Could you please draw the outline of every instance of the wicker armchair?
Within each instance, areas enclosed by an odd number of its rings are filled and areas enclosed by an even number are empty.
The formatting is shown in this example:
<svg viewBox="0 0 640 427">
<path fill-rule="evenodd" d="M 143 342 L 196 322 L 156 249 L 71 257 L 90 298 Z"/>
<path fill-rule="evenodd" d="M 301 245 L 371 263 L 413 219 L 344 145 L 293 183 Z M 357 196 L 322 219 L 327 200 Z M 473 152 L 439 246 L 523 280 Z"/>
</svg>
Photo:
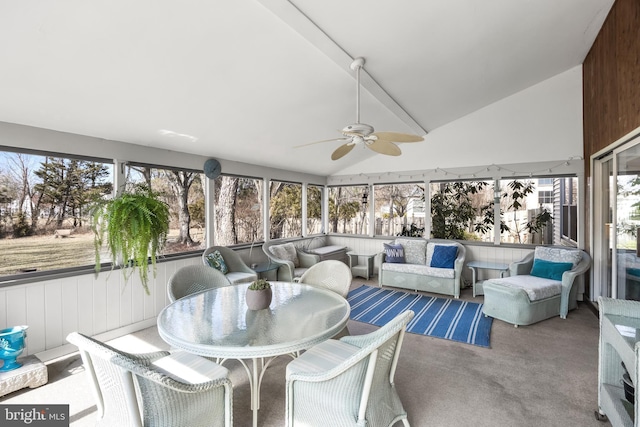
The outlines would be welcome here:
<svg viewBox="0 0 640 427">
<path fill-rule="evenodd" d="M 301 277 L 304 272 L 310 267 L 320 261 L 320 255 L 307 253 L 296 247 L 292 243 L 288 243 L 276 240 L 264 242 L 262 248 L 264 253 L 271 261 L 280 265 L 278 272 L 278 280 L 282 281 L 291 282 L 296 278 Z M 285 248 L 294 250 L 289 252 L 291 256 L 287 258 L 277 254 L 285 252 Z"/>
<path fill-rule="evenodd" d="M 288 427 L 337 426 L 351 426 L 388 427 L 401 420 L 405 426 L 409 426 L 406 413 L 398 395 L 393 381 L 406 326 L 415 314 L 409 310 L 400 314 L 384 326 L 370 334 L 346 337 L 336 340 L 329 340 L 315 346 L 287 365 L 286 374 L 286 421 Z"/>
<path fill-rule="evenodd" d="M 206 256 L 217 250 L 221 254 L 229 271 L 225 274 L 227 278 L 232 284 L 249 283 L 258 279 L 258 274 L 248 266 L 247 266 L 238 253 L 228 247 L 220 246 L 214 246 L 207 248 L 203 253 L 202 258 L 203 264 L 209 266 Z"/>
<path fill-rule="evenodd" d="M 149 426 L 232 427 L 232 388 L 227 369 L 208 360 L 186 352 L 171 353 L 164 351 L 135 355 L 117 350 L 101 342 L 75 332 L 66 337 L 68 341 L 79 348 L 93 393 L 96 399 L 98 411 L 97 426 L 125 426 L 134 427 Z"/>
<path fill-rule="evenodd" d="M 171 302 L 188 295 L 208 289 L 232 285 L 225 275 L 213 268 L 202 265 L 189 265 L 179 269 L 169 278 L 167 289 L 168 296 Z"/>
</svg>

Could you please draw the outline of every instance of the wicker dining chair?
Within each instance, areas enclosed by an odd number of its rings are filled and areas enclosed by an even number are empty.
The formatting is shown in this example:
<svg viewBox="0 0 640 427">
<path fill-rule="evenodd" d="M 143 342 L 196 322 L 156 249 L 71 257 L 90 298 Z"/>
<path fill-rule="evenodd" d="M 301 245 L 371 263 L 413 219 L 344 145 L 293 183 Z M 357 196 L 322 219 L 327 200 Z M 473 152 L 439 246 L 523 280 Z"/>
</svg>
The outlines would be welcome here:
<svg viewBox="0 0 640 427">
<path fill-rule="evenodd" d="M 306 270 L 300 278 L 294 279 L 297 282 L 328 290 L 338 294 L 344 298 L 347 297 L 352 280 L 352 276 L 350 268 L 343 262 L 336 260 L 326 260 L 313 265 Z M 347 325 L 337 335 L 332 338 L 336 339 L 350 335 Z"/>
<path fill-rule="evenodd" d="M 229 371 L 216 363 L 190 353 L 161 351 L 141 354 L 129 354 L 74 331 L 66 339 L 79 348 L 92 391 L 97 403 L 97 426 L 125 426 L 132 427 L 153 426 L 232 427 L 232 384 L 228 377 Z"/>
<path fill-rule="evenodd" d="M 352 281 L 352 276 L 350 268 L 343 262 L 335 260 L 325 260 L 309 267 L 297 281 L 303 283 L 330 290 L 346 298 Z"/>
<path fill-rule="evenodd" d="M 401 313 L 384 326 L 371 333 L 363 335 L 344 337 L 339 340 L 329 340 L 313 347 L 286 366 L 286 421 L 288 427 L 339 426 L 345 427 L 349 426 L 388 427 L 401 420 L 405 427 L 409 426 L 407 416 L 394 385 L 394 377 L 406 326 L 415 314 L 409 310 Z"/>
<path fill-rule="evenodd" d="M 179 268 L 169 279 L 167 289 L 168 296 L 171 302 L 188 295 L 208 289 L 232 285 L 225 275 L 213 268 L 203 265 L 190 265 Z"/>
</svg>

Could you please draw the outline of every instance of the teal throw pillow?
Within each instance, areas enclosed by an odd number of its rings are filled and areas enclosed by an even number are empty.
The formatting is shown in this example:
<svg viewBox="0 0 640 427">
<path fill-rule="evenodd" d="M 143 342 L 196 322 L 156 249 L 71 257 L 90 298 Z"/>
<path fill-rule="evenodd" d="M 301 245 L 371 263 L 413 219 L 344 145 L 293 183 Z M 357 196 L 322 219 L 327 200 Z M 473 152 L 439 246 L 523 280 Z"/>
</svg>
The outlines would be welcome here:
<svg viewBox="0 0 640 427">
<path fill-rule="evenodd" d="M 558 281 L 561 281 L 563 273 L 572 269 L 574 265 L 570 262 L 554 262 L 538 259 L 534 259 L 532 270 L 530 275 L 542 278 L 546 278 Z"/>
<path fill-rule="evenodd" d="M 405 263 L 404 249 L 402 245 L 398 244 L 390 244 L 384 243 L 385 262 L 392 263 Z"/>
<path fill-rule="evenodd" d="M 454 268 L 455 262 L 457 255 L 458 246 L 444 245 L 436 245 L 432 256 L 431 261 L 430 267 L 441 268 L 448 268 L 450 269 Z"/>
<path fill-rule="evenodd" d="M 210 253 L 206 256 L 207 262 L 209 266 L 215 268 L 220 271 L 224 274 L 227 274 L 229 270 L 221 254 L 218 250 L 213 251 L 215 252 Z"/>
</svg>

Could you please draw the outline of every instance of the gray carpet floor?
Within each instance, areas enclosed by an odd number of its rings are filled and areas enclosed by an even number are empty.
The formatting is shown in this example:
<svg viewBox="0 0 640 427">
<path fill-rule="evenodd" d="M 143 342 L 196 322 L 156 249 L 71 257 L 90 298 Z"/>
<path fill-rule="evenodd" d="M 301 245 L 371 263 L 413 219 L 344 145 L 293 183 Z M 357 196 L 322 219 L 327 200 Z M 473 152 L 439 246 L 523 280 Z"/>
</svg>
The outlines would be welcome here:
<svg viewBox="0 0 640 427">
<path fill-rule="evenodd" d="M 611 424 L 595 420 L 594 413 L 597 403 L 598 319 L 586 303 L 580 303 L 578 309 L 570 312 L 566 321 L 557 317 L 529 326 L 517 328 L 495 319 L 491 331 L 491 349 L 408 333 L 405 338 L 396 375 L 396 385 L 412 426 L 586 426 L 603 427 Z M 48 363 L 49 383 L 36 389 L 18 391 L 0 398 L 0 403 L 70 404 L 71 427 L 94 426 L 96 407 L 87 385 L 81 361 L 77 353 Z M 280 357 L 268 368 L 263 381 L 259 425 L 269 427 L 284 427 L 284 373 L 289 357 Z M 243 427 L 252 425 L 247 374 L 237 361 L 229 361 L 225 364 L 231 371 L 231 378 L 234 385 L 234 425 Z M 110 344 L 128 351 L 149 351 L 168 348 L 153 327 L 113 340 Z M 348 326 L 352 335 L 367 333 L 377 327 L 351 320 Z M 482 296 L 473 298 L 471 288 L 462 290 L 462 299 L 482 302 Z M 351 288 L 375 282 L 355 278 Z"/>
</svg>

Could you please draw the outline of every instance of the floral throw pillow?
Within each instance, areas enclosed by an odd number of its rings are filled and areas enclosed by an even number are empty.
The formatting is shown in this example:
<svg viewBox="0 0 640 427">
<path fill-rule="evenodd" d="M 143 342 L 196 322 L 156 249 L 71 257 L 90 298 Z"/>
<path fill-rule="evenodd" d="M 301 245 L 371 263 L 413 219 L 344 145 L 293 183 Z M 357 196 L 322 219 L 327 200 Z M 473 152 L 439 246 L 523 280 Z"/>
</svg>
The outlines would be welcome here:
<svg viewBox="0 0 640 427">
<path fill-rule="evenodd" d="M 229 270 L 221 254 L 217 249 L 213 252 L 208 254 L 206 257 L 208 265 L 220 271 L 224 274 L 227 274 Z"/>
</svg>

